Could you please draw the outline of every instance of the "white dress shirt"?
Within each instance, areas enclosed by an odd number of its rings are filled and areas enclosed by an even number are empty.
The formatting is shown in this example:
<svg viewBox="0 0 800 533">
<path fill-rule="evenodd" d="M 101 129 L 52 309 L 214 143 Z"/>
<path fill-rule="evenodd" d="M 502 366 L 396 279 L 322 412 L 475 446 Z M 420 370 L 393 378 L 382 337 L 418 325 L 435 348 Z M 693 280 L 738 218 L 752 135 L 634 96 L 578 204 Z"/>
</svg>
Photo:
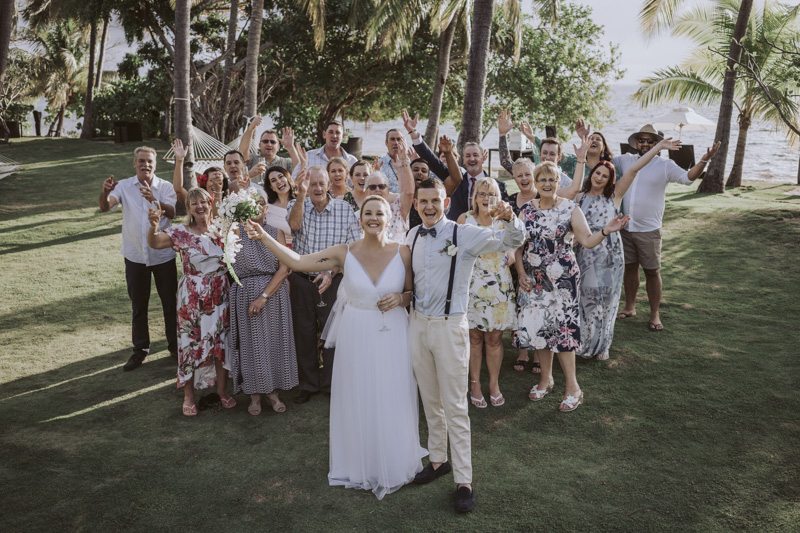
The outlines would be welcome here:
<svg viewBox="0 0 800 533">
<path fill-rule="evenodd" d="M 147 231 L 150 226 L 148 215 L 150 204 L 141 194 L 140 189 L 141 185 L 139 179 L 136 176 L 119 181 L 114 189 L 108 195 L 115 198 L 122 207 L 123 217 L 121 254 L 129 261 L 150 266 L 161 264 L 174 258 L 176 254 L 172 248 L 157 250 L 150 248 L 147 242 Z M 172 184 L 155 176 L 150 186 L 154 196 L 162 206 L 169 205 L 174 209 L 177 199 Z M 162 230 L 170 226 L 170 220 L 162 216 L 159 228 Z"/>
<path fill-rule="evenodd" d="M 329 159 L 325 153 L 324 146 L 317 149 L 311 150 L 307 152 L 308 162 L 308 167 L 315 166 L 320 166 L 326 169 Z M 348 162 L 348 170 L 358 160 L 354 156 L 347 153 L 344 149 L 340 147 L 342 154 L 341 158 Z M 293 178 L 296 177 L 300 169 L 301 165 L 298 165 L 293 169 L 292 174 Z"/>
<path fill-rule="evenodd" d="M 687 185 L 694 183 L 688 177 L 688 171 L 681 169 L 674 161 L 662 158 L 657 155 L 637 175 L 622 201 L 621 210 L 624 215 L 630 215 L 631 219 L 625 230 L 632 232 L 646 232 L 661 229 L 665 205 L 666 186 L 671 182 Z M 613 163 L 618 166 L 622 174 L 638 160 L 639 154 L 624 154 L 613 158 Z"/>
<path fill-rule="evenodd" d="M 414 274 L 415 308 L 418 312 L 431 317 L 444 316 L 450 268 L 452 258 L 445 249 L 452 243 L 453 229 L 458 224 L 444 217 L 434 226 L 437 232 L 436 238 L 430 235 L 420 236 L 417 240 L 412 257 L 412 267 Z M 460 315 L 466 313 L 469 296 L 469 287 L 474 265 L 478 256 L 485 253 L 512 250 L 521 246 L 524 241 L 524 226 L 518 218 L 514 217 L 512 221 L 504 223 L 505 229 L 495 232 L 496 239 L 491 239 L 491 229 L 468 225 L 458 225 L 456 265 L 450 311 L 450 315 Z M 411 248 L 418 231 L 423 226 L 417 226 L 410 230 L 405 243 Z"/>
</svg>

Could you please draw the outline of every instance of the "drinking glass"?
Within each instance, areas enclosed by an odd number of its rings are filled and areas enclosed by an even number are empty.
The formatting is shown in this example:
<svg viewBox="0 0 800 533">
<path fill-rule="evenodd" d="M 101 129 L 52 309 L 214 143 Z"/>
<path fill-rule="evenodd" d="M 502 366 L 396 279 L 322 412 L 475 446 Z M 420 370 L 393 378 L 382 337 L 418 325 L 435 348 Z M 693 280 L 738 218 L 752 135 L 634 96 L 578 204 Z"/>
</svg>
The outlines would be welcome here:
<svg viewBox="0 0 800 533">
<path fill-rule="evenodd" d="M 327 304 L 324 302 L 322 293 L 319 293 L 319 297 L 320 299 L 318 304 L 316 306 L 320 308 L 327 307 Z M 317 281 L 317 286 L 319 286 L 323 283 L 321 279 L 318 283 Z"/>
<path fill-rule="evenodd" d="M 155 200 L 149 202 L 149 207 L 154 210 L 154 211 L 159 212 L 161 211 L 161 207 L 159 201 Z M 155 227 L 154 231 L 154 235 L 157 235 L 161 233 L 160 228 L 160 219 L 159 222 Z"/>
<path fill-rule="evenodd" d="M 391 328 L 388 327 L 385 320 L 385 312 L 381 310 L 382 322 L 382 327 L 377 330 L 383 332 L 387 331 L 390 331 Z M 385 294 L 380 295 L 381 299 L 389 294 L 389 293 Z"/>
<path fill-rule="evenodd" d="M 498 200 L 497 196 L 491 195 L 488 198 L 488 209 L 490 214 L 498 205 Z M 490 216 L 492 220 L 491 227 L 492 232 L 491 236 L 491 240 L 496 240 L 495 232 L 494 217 L 495 216 L 491 215 Z"/>
</svg>

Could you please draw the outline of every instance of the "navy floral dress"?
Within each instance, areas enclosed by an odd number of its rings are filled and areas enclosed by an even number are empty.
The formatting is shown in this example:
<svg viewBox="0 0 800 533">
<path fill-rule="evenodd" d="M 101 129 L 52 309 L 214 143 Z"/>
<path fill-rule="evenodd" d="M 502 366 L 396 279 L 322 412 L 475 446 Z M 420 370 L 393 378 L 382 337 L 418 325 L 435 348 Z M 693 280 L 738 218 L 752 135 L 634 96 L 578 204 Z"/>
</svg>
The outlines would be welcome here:
<svg viewBox="0 0 800 533">
<path fill-rule="evenodd" d="M 526 242 L 523 246 L 523 262 L 525 270 L 534 285 L 531 291 L 518 290 L 518 329 L 514 336 L 514 344 L 517 348 L 561 352 L 574 351 L 580 349 L 580 311 L 578 298 L 580 287 L 580 272 L 571 244 L 571 215 L 577 204 L 567 199 L 560 199 L 557 206 L 545 210 L 537 209 L 532 202 L 525 205 L 519 216 L 526 228 Z"/>
</svg>

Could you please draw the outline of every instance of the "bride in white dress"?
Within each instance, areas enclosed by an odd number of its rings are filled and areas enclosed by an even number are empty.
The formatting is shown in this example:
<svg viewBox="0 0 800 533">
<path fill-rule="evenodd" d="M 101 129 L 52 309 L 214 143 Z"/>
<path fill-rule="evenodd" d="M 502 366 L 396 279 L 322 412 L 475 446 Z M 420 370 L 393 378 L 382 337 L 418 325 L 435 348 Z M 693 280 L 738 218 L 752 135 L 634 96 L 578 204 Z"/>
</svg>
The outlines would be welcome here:
<svg viewBox="0 0 800 533">
<path fill-rule="evenodd" d="M 341 309 L 328 320 L 336 323 L 328 331 L 328 339 L 334 338 L 336 349 L 332 381 L 330 416 L 330 470 L 328 476 L 330 485 L 372 490 L 379 499 L 412 481 L 422 467 L 421 460 L 428 452 L 419 445 L 417 391 L 408 348 L 408 317 L 405 310 L 411 299 L 410 251 L 407 247 L 387 239 L 386 230 L 392 209 L 382 197 L 372 196 L 364 200 L 360 213 L 364 237 L 351 245 L 338 245 L 314 254 L 301 256 L 282 246 L 255 223 L 248 224 L 249 238 L 259 239 L 289 268 L 296 271 L 314 271 L 343 268 L 344 302 L 336 302 Z"/>
</svg>

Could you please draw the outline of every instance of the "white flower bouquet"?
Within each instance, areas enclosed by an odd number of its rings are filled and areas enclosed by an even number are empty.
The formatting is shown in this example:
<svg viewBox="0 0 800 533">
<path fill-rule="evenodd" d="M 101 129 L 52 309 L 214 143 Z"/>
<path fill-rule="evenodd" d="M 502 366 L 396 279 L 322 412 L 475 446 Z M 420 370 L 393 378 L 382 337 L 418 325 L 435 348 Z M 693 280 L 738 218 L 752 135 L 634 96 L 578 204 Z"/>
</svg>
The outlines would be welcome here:
<svg viewBox="0 0 800 533">
<path fill-rule="evenodd" d="M 259 195 L 255 188 L 251 188 L 228 194 L 220 203 L 217 208 L 217 215 L 210 224 L 208 234 L 211 238 L 220 242 L 224 251 L 224 260 L 231 275 L 237 284 L 242 285 L 233 268 L 236 255 L 242 248 L 238 230 L 239 223 L 246 223 L 249 219 L 259 217 L 262 213 L 261 209 L 256 200 Z"/>
</svg>

